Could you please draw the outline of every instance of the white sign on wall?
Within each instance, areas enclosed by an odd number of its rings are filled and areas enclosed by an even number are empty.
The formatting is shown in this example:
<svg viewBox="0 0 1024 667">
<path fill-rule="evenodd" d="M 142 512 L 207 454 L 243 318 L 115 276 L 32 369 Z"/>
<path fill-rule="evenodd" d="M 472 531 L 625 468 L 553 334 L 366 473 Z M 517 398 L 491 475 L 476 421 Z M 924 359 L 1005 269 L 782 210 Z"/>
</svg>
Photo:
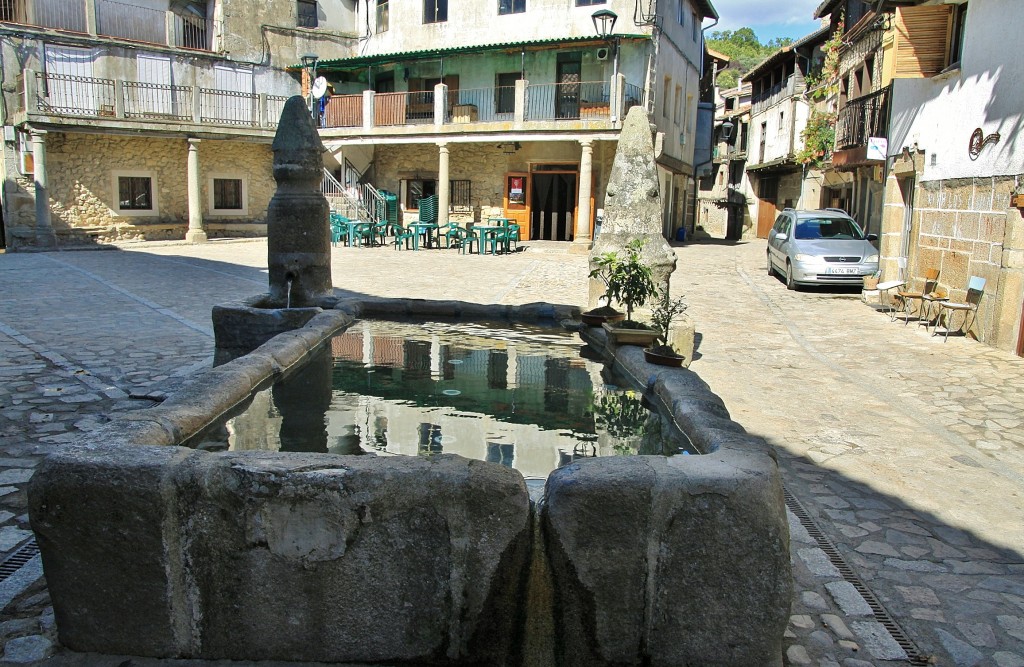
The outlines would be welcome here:
<svg viewBox="0 0 1024 667">
<path fill-rule="evenodd" d="M 868 139 L 866 158 L 868 160 L 886 160 L 887 156 L 887 138 L 882 138 L 872 137 Z"/>
</svg>

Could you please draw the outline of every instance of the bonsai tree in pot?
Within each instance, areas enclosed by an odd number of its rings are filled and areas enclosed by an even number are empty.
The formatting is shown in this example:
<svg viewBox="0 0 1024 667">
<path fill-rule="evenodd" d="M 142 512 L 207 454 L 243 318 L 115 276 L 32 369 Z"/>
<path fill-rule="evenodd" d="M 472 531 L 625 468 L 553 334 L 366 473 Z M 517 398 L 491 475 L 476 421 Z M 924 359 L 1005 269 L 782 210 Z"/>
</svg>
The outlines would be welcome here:
<svg viewBox="0 0 1024 667">
<path fill-rule="evenodd" d="M 678 316 L 685 312 L 688 307 L 683 296 L 672 299 L 669 290 L 665 289 L 660 295 L 652 311 L 651 323 L 658 332 L 658 339 L 662 342 L 644 350 L 645 358 L 648 362 L 662 365 L 681 366 L 684 358 L 676 352 L 669 341 L 669 331 L 672 321 Z"/>
<path fill-rule="evenodd" d="M 610 285 L 613 272 L 620 260 L 618 253 L 612 251 L 601 254 L 593 260 L 596 267 L 589 273 L 589 278 L 601 281 L 605 287 L 605 293 L 601 296 L 605 301 L 605 305 L 584 312 L 581 316 L 585 324 L 597 326 L 605 322 L 612 322 L 622 320 L 624 315 L 611 306 L 612 297 Z"/>
<path fill-rule="evenodd" d="M 657 295 L 657 289 L 653 280 L 651 267 L 642 260 L 641 256 L 644 240 L 635 239 L 626 244 L 626 258 L 617 258 L 611 267 L 607 283 L 609 296 L 626 308 L 626 320 L 621 326 L 625 328 L 640 329 L 649 327 L 634 321 L 632 317 L 635 309 L 644 305 L 648 300 Z"/>
</svg>

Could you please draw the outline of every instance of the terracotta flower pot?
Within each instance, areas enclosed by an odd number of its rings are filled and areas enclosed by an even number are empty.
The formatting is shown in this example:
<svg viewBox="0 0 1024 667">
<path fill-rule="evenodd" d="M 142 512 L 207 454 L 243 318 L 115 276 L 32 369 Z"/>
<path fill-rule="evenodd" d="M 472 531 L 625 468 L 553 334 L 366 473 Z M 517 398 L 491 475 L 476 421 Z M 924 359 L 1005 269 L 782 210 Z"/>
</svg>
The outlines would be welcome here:
<svg viewBox="0 0 1024 667">
<path fill-rule="evenodd" d="M 608 332 L 609 338 L 619 345 L 641 345 L 646 346 L 651 344 L 659 337 L 659 332 L 648 328 L 639 328 L 618 326 L 608 323 L 603 323 L 602 327 Z"/>
<path fill-rule="evenodd" d="M 581 313 L 581 319 L 583 323 L 589 326 L 600 326 L 607 322 L 617 322 L 625 319 L 625 314 L 606 307 L 602 307 Z"/>
</svg>

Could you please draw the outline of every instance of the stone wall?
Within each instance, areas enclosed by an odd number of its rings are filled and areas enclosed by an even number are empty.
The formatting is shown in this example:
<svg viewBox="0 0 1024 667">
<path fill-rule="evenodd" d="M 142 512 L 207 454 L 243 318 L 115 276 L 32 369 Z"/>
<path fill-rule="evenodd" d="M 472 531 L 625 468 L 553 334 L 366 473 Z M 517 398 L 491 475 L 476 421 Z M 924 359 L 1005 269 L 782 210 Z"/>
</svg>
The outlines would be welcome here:
<svg viewBox="0 0 1024 667">
<path fill-rule="evenodd" d="M 51 132 L 47 136 L 47 164 L 52 224 L 62 245 L 96 241 L 182 239 L 188 226 L 187 181 L 187 144 L 184 140 L 142 137 Z M 206 140 L 200 143 L 200 176 L 201 202 L 206 223 L 212 226 L 211 236 L 239 236 L 264 233 L 267 205 L 276 187 L 271 171 L 272 156 L 269 145 L 237 141 Z M 154 194 L 158 212 L 156 216 L 125 216 L 115 214 L 116 192 L 115 171 L 152 175 L 156 182 Z M 233 176 L 246 179 L 248 210 L 246 217 L 208 216 L 209 206 L 209 174 Z M 5 219 L 14 237 L 35 228 L 34 205 L 13 207 L 9 203 L 8 210 L 16 214 Z M 8 203 L 12 192 L 35 196 L 30 177 L 15 176 L 12 183 L 12 169 L 8 165 Z"/>
<path fill-rule="evenodd" d="M 925 269 L 939 269 L 939 285 L 953 301 L 963 301 L 966 296 L 966 286 L 971 275 L 986 278 L 985 291 L 971 335 L 999 348 L 1014 351 L 1018 342 L 1022 303 L 1024 299 L 1024 218 L 1018 209 L 1010 207 L 1011 192 L 1024 181 L 1024 175 L 1015 176 L 957 179 L 918 182 L 915 192 L 907 275 L 919 288 Z M 896 172 L 887 180 L 885 213 L 881 252 L 885 259 L 885 276 L 896 277 L 895 259 L 900 253 L 904 212 L 903 197 Z"/>
</svg>

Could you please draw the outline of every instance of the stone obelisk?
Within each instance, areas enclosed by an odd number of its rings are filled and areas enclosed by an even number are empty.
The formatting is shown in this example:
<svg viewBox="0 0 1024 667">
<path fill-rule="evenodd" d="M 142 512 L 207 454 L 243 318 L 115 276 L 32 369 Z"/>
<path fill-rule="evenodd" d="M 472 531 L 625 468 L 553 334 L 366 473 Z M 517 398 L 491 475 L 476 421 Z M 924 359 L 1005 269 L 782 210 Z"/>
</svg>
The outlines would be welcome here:
<svg viewBox="0 0 1024 667">
<path fill-rule="evenodd" d="M 643 261 L 652 267 L 652 277 L 659 290 L 667 289 L 670 276 L 676 265 L 675 253 L 662 235 L 662 201 L 657 169 L 655 165 L 652 131 L 645 109 L 639 105 L 630 109 L 625 119 L 616 150 L 604 202 L 604 219 L 600 233 L 590 253 L 590 268 L 595 268 L 594 258 L 608 252 L 617 252 L 623 256 L 625 246 L 636 237 L 644 240 L 642 255 Z M 605 289 L 600 281 L 591 279 L 588 300 L 591 307 L 596 306 Z"/>
<path fill-rule="evenodd" d="M 314 306 L 332 293 L 329 212 L 329 205 L 320 190 L 323 173 L 323 146 L 305 102 L 301 96 L 292 96 L 285 104 L 272 147 L 274 155 L 273 174 L 278 186 L 268 206 L 267 222 L 270 301 L 277 307 L 299 307 Z"/>
</svg>

